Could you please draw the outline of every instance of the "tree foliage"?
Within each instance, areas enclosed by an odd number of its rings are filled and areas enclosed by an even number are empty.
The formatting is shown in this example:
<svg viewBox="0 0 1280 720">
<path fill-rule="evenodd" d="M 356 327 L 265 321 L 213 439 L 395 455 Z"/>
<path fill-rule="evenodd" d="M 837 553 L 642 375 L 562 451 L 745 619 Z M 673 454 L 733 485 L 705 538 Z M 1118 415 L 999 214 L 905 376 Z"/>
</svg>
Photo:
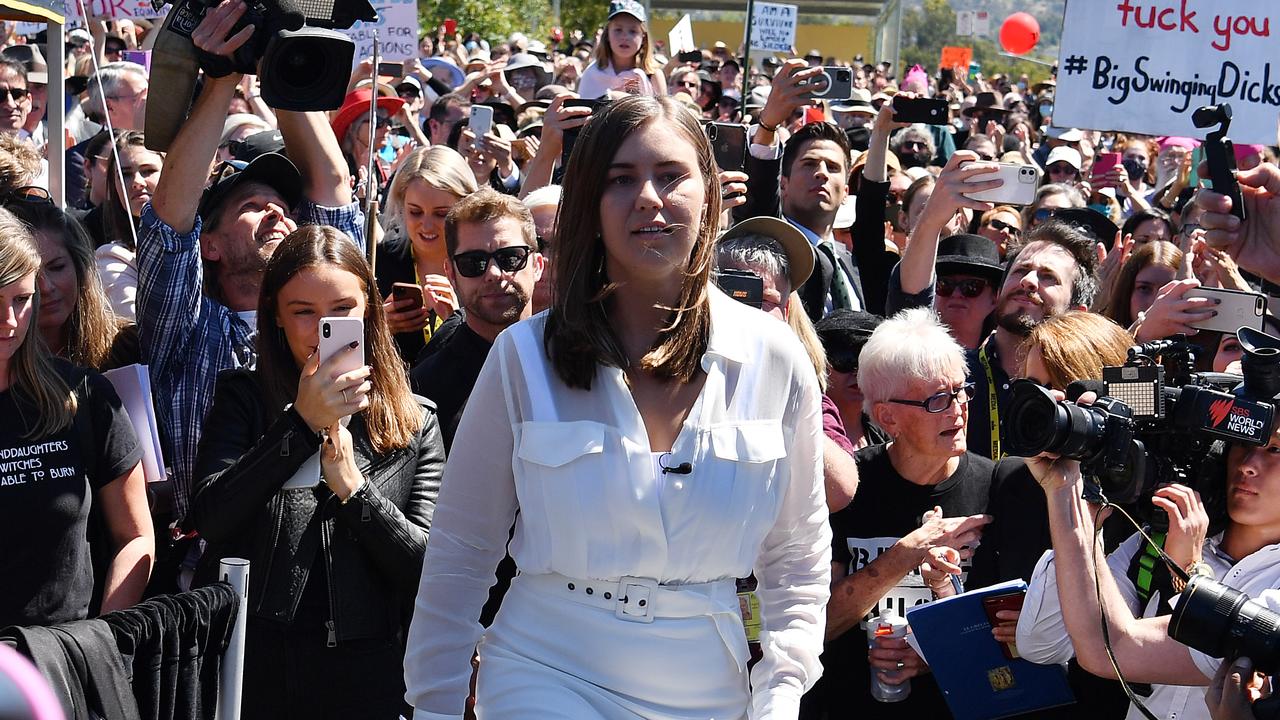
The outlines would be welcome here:
<svg viewBox="0 0 1280 720">
<path fill-rule="evenodd" d="M 542 38 L 550 26 L 550 5 L 548 0 L 521 0 L 517 3 L 506 0 L 425 0 L 419 3 L 423 32 L 433 34 L 436 28 L 447 19 L 453 19 L 457 21 L 459 31 L 465 35 L 475 31 L 490 43 L 505 41 L 513 32 L 522 32 L 532 38 Z"/>
<path fill-rule="evenodd" d="M 1034 80 L 1049 77 L 1049 68 L 1032 62 L 1001 55 L 1001 49 L 996 40 L 989 37 L 961 37 L 956 35 L 956 14 L 948 0 L 925 0 L 920 8 L 903 9 L 900 60 L 904 70 L 918 64 L 930 72 L 936 71 L 943 46 L 968 46 L 973 48 L 975 62 L 980 63 L 982 72 L 987 78 L 997 73 L 1016 76 L 1024 73 Z M 993 17 L 993 33 L 998 32 L 998 19 Z"/>
</svg>

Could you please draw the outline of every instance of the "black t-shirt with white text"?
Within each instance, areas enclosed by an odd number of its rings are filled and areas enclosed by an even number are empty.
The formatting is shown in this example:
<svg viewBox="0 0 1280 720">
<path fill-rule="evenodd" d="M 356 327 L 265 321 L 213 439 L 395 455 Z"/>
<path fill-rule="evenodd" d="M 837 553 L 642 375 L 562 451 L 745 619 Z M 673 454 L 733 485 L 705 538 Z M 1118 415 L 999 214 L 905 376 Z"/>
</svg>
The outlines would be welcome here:
<svg viewBox="0 0 1280 720">
<path fill-rule="evenodd" d="M 985 513 L 994 463 L 984 457 L 970 452 L 961 457 L 955 473 L 937 485 L 919 485 L 905 480 L 893 467 L 885 444 L 860 449 L 855 456 L 861 481 L 852 503 L 830 516 L 833 538 L 833 562 L 844 565 L 849 575 L 860 570 L 920 525 L 924 513 L 940 505 L 946 518 Z M 804 718 L 950 718 L 943 696 L 929 673 L 913 678 L 910 696 L 904 701 L 884 704 L 871 697 L 866 631 L 861 624 L 827 643 L 823 656 L 824 676 L 805 700 Z M 881 599 L 878 609 L 890 604 L 900 616 L 913 606 L 932 601 L 932 594 L 917 571 L 912 571 Z M 867 618 L 879 615 L 877 608 Z"/>
<path fill-rule="evenodd" d="M 85 618 L 94 591 L 89 542 L 89 519 L 95 492 L 135 467 L 143 453 L 127 414 L 111 384 L 99 374 L 54 359 L 56 371 L 76 393 L 78 404 L 75 422 L 55 433 L 37 438 L 24 437 L 38 410 L 14 388 L 0 392 L 0 509 L 0 578 L 0 625 L 49 625 Z"/>
</svg>

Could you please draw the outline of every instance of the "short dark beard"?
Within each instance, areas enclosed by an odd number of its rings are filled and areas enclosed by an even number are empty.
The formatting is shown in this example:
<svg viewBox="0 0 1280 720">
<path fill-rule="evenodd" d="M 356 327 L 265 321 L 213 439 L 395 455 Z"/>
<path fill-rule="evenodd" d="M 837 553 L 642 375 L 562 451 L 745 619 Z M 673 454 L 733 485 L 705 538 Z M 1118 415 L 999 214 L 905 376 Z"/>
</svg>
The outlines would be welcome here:
<svg viewBox="0 0 1280 720">
<path fill-rule="evenodd" d="M 997 312 L 996 319 L 996 325 L 1020 337 L 1028 337 L 1031 331 L 1038 323 L 1027 314 L 1018 310 L 1001 313 Z"/>
<path fill-rule="evenodd" d="M 503 308 L 497 315 L 490 315 L 482 309 L 480 303 L 475 303 L 474 306 L 464 305 L 468 314 L 473 315 L 491 325 L 501 328 L 508 327 L 521 319 L 521 314 L 529 306 L 530 294 L 518 285 L 513 285 L 514 292 L 509 295 L 513 300 L 512 304 Z"/>
</svg>

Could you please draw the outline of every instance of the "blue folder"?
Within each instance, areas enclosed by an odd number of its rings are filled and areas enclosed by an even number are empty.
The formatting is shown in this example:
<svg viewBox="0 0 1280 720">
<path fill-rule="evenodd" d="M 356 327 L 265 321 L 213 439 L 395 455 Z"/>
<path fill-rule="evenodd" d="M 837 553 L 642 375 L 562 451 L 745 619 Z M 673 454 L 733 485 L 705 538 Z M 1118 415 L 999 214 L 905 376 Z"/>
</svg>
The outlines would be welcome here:
<svg viewBox="0 0 1280 720">
<path fill-rule="evenodd" d="M 983 598 L 1027 590 L 1022 580 L 1014 580 L 910 608 L 906 616 L 912 631 L 956 720 L 995 720 L 1031 711 L 1069 704 L 1075 701 L 1063 668 L 1057 665 L 1040 665 L 1021 658 L 1010 660 L 1005 657 L 999 644 L 991 634 L 991 626 L 982 603 Z"/>
</svg>

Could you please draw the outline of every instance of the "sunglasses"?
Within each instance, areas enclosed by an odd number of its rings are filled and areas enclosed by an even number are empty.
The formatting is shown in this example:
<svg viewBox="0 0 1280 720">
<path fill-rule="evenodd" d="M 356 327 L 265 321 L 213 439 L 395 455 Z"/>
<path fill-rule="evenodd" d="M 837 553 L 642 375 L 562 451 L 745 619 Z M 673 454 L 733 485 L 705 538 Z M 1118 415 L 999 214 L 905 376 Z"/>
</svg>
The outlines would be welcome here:
<svg viewBox="0 0 1280 720">
<path fill-rule="evenodd" d="M 1032 219 L 1034 223 L 1041 223 L 1049 219 L 1053 212 L 1053 208 L 1038 208 L 1033 214 Z"/>
<path fill-rule="evenodd" d="M 469 278 L 481 277 L 487 270 L 491 259 L 501 272 L 514 273 L 526 267 L 529 257 L 533 250 L 527 246 L 512 246 L 499 249 L 491 253 L 479 250 L 455 254 L 452 258 L 455 267 L 459 275 Z"/>
<path fill-rule="evenodd" d="M 28 89 L 14 87 L 16 88 L 0 88 L 0 100 L 3 100 L 6 96 L 10 98 L 15 102 L 19 102 L 27 97 L 29 93 Z"/>
<path fill-rule="evenodd" d="M 833 353 L 828 355 L 827 359 L 832 369 L 838 372 L 847 374 L 856 373 L 858 368 L 858 354 L 854 352 L 846 353 Z"/>
<path fill-rule="evenodd" d="M 943 297 L 950 297 L 957 289 L 963 297 L 970 299 L 977 298 L 989 285 L 988 281 L 981 279 L 975 279 L 953 280 L 939 277 L 936 282 L 936 295 Z"/>
<path fill-rule="evenodd" d="M 34 186 L 22 186 L 0 194 L 0 200 L 5 206 L 14 203 L 37 204 L 53 204 L 52 196 L 45 188 Z"/>
<path fill-rule="evenodd" d="M 953 400 L 963 406 L 972 399 L 975 383 L 966 383 L 954 390 L 948 391 L 944 390 L 934 394 L 922 401 L 899 399 L 889 399 L 887 402 L 923 408 L 927 412 L 933 414 L 940 413 L 950 408 Z"/>
<path fill-rule="evenodd" d="M 1021 236 L 1021 229 L 998 219 L 993 219 L 988 222 L 988 225 L 998 231 L 1006 232 L 1016 237 Z"/>
</svg>

